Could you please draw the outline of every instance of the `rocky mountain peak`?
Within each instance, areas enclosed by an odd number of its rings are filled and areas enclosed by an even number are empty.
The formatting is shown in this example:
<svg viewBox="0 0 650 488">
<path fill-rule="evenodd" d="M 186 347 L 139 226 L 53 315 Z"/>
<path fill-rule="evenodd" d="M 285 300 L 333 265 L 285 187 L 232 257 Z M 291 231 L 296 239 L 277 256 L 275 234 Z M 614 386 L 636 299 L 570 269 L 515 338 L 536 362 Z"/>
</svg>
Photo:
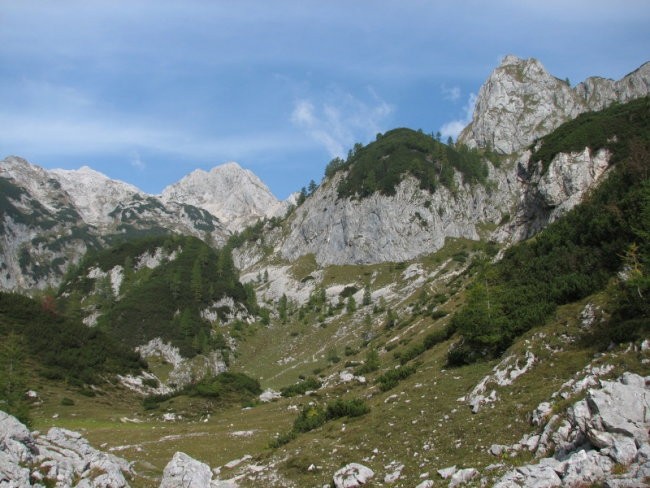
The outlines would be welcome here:
<svg viewBox="0 0 650 488">
<path fill-rule="evenodd" d="M 56 169 L 49 171 L 50 175 L 56 179 L 64 190 L 69 194 L 78 210 L 83 216 L 85 221 L 93 225 L 109 224 L 113 220 L 109 215 L 121 202 L 128 201 L 136 195 L 143 194 L 138 188 L 132 185 L 118 180 L 114 180 L 103 174 L 87 166 L 83 166 L 77 170 Z"/>
<path fill-rule="evenodd" d="M 522 150 L 563 123 L 584 112 L 600 110 L 615 102 L 624 102 L 647 95 L 650 91 L 650 63 L 645 64 L 619 81 L 615 81 L 597 77 L 589 78 L 572 89 L 569 83 L 552 76 L 537 59 L 523 59 L 508 54 L 490 75 L 479 91 L 472 121 L 461 133 L 459 141 L 471 147 L 490 148 L 501 154 L 510 154 Z"/>
<path fill-rule="evenodd" d="M 194 171 L 176 183 L 164 188 L 161 197 L 164 202 L 172 201 L 196 206 L 204 209 L 216 216 L 232 231 L 240 230 L 257 219 L 279 215 L 285 212 L 288 204 L 280 201 L 274 196 L 266 185 L 251 171 L 243 168 L 237 162 L 229 162 L 213 168 L 209 172 L 199 169 Z"/>
</svg>

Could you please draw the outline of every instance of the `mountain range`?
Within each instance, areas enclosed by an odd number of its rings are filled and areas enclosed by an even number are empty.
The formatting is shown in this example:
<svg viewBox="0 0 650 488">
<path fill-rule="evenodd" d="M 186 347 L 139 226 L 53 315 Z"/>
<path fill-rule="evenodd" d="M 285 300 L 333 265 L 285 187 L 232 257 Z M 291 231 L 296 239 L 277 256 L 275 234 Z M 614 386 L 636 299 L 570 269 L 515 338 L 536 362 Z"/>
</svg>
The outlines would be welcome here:
<svg viewBox="0 0 650 488">
<path fill-rule="evenodd" d="M 650 62 L 618 81 L 591 77 L 573 88 L 548 73 L 538 60 L 506 56 L 479 91 L 472 121 L 460 136 L 457 146 L 482 151 L 489 150 L 493 156 L 484 161 L 487 178 L 481 182 L 467 180 L 457 166 L 453 171 L 454 186 L 441 186 L 435 190 L 419 188 L 407 171 L 402 175 L 393 195 L 374 192 L 368 199 L 341 198 L 336 190 L 346 176 L 343 171 L 323 180 L 319 188 L 289 217 L 287 235 L 270 234 L 271 244 L 282 257 L 290 260 L 312 253 L 320 264 L 371 263 L 405 260 L 440 249 L 448 237 L 476 239 L 483 236 L 509 243 L 527 237 L 576 204 L 584 193 L 600 180 L 608 165 L 608 154 L 585 151 L 557 155 L 545 175 L 532 172 L 531 178 L 522 178 L 522 168 L 528 171 L 531 152 L 525 149 L 535 140 L 579 114 L 650 94 Z M 76 171 L 43 169 L 15 156 L 0 161 L 0 178 L 20 198 L 5 199 L 1 249 L 2 258 L 0 288 L 29 290 L 58 284 L 69 263 L 77 262 L 88 248 L 98 248 L 129 235 L 176 232 L 197 236 L 221 246 L 230 235 L 259 220 L 285 216 L 297 199 L 279 202 L 259 178 L 232 162 L 207 171 L 197 170 L 164 189 L 161 195 L 149 195 L 124 182 L 112 180 L 86 166 Z M 424 148 L 420 155 L 431 160 L 436 155 Z M 393 132 L 386 135 L 399 145 L 399 135 Z M 66 218 L 65 230 L 56 222 Z"/>
<path fill-rule="evenodd" d="M 396 128 L 328 163 L 322 182 L 282 203 L 253 173 L 231 162 L 208 171 L 197 170 L 153 196 L 85 167 L 75 171 L 46 170 L 16 156 L 0 161 L 0 369 L 0 399 L 15 416 L 52 430 L 45 437 L 2 415 L 0 434 L 0 480 L 51 483 L 59 477 L 64 486 L 104 486 L 108 474 L 116 485 L 173 487 L 188 482 L 198 486 L 501 486 L 643 486 L 650 475 L 650 421 L 644 411 L 650 408 L 650 269 L 650 62 L 618 81 L 590 78 L 574 86 L 549 74 L 538 60 L 506 56 L 481 88 L 472 120 L 454 144 L 409 128 Z M 57 428 L 84 429 L 89 439 L 134 463 L 112 456 L 98 469 L 97 455 L 78 434 Z M 50 447 L 60 441 L 71 447 L 57 458 Z M 42 445 L 44 456 L 31 452 L 29 445 Z"/>
</svg>

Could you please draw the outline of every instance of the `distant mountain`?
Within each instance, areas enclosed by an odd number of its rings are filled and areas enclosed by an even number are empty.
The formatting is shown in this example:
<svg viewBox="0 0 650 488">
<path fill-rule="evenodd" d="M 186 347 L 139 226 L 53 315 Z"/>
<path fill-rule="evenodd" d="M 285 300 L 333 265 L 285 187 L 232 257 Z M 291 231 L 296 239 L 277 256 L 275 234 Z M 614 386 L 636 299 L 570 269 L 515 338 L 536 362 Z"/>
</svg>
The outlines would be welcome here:
<svg viewBox="0 0 650 488">
<path fill-rule="evenodd" d="M 147 194 L 132 185 L 112 179 L 88 167 L 77 170 L 46 170 L 18 157 L 9 157 L 0 162 L 1 207 L 3 214 L 0 241 L 1 264 L 0 289 L 24 289 L 43 288 L 57 284 L 70 263 L 77 262 L 88 249 L 98 249 L 112 242 L 124 240 L 136 236 L 176 233 L 199 237 L 217 246 L 223 245 L 230 234 L 262 217 L 284 214 L 290 203 L 279 202 L 255 175 L 233 163 L 215 168 L 209 173 L 198 170 L 166 190 L 164 198 Z M 221 221 L 219 215 L 227 219 L 227 224 Z"/>
<path fill-rule="evenodd" d="M 141 192 L 131 185 L 110 179 L 104 175 L 86 167 L 76 171 L 57 170 L 47 171 L 19 157 L 9 157 L 0 162 L 0 184 L 4 190 L 0 196 L 2 219 L 0 238 L 0 254 L 1 258 L 0 289 L 23 290 L 56 286 L 70 264 L 75 263 L 90 249 L 99 249 L 111 242 L 123 240 L 136 236 L 178 233 L 200 237 L 218 245 L 223 244 L 229 234 L 217 218 L 205 210 L 185 204 L 173 203 L 165 204 L 158 198 Z"/>
<path fill-rule="evenodd" d="M 112 225 L 114 221 L 110 214 L 120 204 L 143 196 L 143 192 L 134 186 L 120 181 L 111 179 L 105 175 L 86 166 L 84 166 L 78 170 L 70 170 L 56 169 L 48 171 L 48 175 L 59 182 L 62 189 L 69 194 L 74 204 L 86 223 L 99 227 Z"/>
<path fill-rule="evenodd" d="M 576 205 L 607 173 L 611 153 L 587 146 L 552 155 L 543 172 L 536 169 L 533 152 L 540 149 L 538 142 L 563 123 L 580 114 L 648 95 L 650 88 L 650 62 L 619 81 L 590 78 L 574 88 L 546 72 L 539 61 L 506 56 L 480 89 L 472 122 L 462 133 L 457 144 L 448 146 L 423 133 L 402 129 L 390 131 L 365 147 L 356 147 L 347 161 L 338 160 L 333 171 L 329 166 L 323 183 L 292 213 L 287 213 L 294 202 L 277 200 L 259 177 L 231 162 L 207 171 L 197 170 L 165 189 L 160 196 L 149 195 L 128 184 L 111 179 L 91 169 L 47 171 L 14 156 L 0 162 L 0 179 L 3 186 L 0 289 L 32 289 L 56 285 L 70 262 L 77 262 L 84 252 L 136 236 L 175 233 L 196 236 L 216 246 L 223 245 L 228 237 L 263 218 L 289 216 L 282 221 L 283 231 L 261 236 L 262 248 L 248 253 L 249 263 L 274 250 L 280 258 L 290 260 L 313 253 L 319 264 L 354 264 L 406 260 L 441 249 L 447 238 L 492 239 L 503 242 L 526 238 Z"/>
<path fill-rule="evenodd" d="M 161 198 L 165 203 L 176 202 L 192 205 L 206 210 L 220 219 L 229 230 L 234 232 L 239 231 L 261 218 L 268 217 L 281 216 L 285 214 L 289 206 L 289 202 L 278 200 L 264 183 L 252 172 L 242 168 L 235 162 L 230 162 L 216 167 L 208 172 L 198 169 L 183 178 L 178 182 L 167 187 L 163 190 Z"/>
</svg>

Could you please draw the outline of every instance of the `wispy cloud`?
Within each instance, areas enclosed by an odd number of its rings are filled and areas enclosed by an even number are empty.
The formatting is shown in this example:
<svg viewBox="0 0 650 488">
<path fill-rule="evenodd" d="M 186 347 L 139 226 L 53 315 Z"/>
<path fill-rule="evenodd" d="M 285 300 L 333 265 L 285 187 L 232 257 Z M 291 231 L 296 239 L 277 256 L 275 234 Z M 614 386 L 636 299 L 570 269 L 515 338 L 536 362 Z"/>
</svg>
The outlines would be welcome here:
<svg viewBox="0 0 650 488">
<path fill-rule="evenodd" d="M 440 130 L 442 137 L 446 139 L 451 136 L 455 140 L 463 129 L 471 122 L 477 97 L 474 93 L 470 93 L 467 102 L 463 108 L 463 112 L 462 117 L 443 124 Z"/>
<path fill-rule="evenodd" d="M 304 148 L 304 144 L 296 140 L 287 132 L 255 132 L 236 134 L 208 135 L 188 132 L 174 127 L 161 126 L 138 120 L 125 120 L 121 118 L 58 118 L 54 116 L 40 117 L 28 115 L 18 116 L 0 111 L 0 125 L 3 129 L 0 139 L 0 155 L 14 154 L 23 156 L 78 155 L 86 154 L 91 159 L 93 155 L 122 153 L 128 155 L 128 161 L 134 168 L 145 169 L 146 165 L 140 154 L 153 152 L 175 156 L 185 160 L 194 160 L 195 164 L 202 160 L 218 162 L 256 156 L 271 151 L 287 151 Z"/>
<path fill-rule="evenodd" d="M 138 170 L 142 171 L 146 168 L 146 164 L 145 163 L 140 156 L 139 152 L 135 151 L 133 151 L 130 156 L 130 160 L 131 166 L 132 166 Z"/>
<path fill-rule="evenodd" d="M 450 101 L 454 102 L 458 101 L 461 97 L 461 90 L 459 86 L 455 86 L 449 87 L 444 84 L 440 87 L 443 94 L 443 98 Z"/>
<path fill-rule="evenodd" d="M 327 100 L 317 105 L 310 99 L 304 98 L 296 101 L 291 115 L 291 122 L 324 147 L 331 157 L 346 155 L 346 149 L 350 149 L 355 142 L 365 141 L 383 130 L 383 126 L 387 118 L 393 111 L 393 107 L 381 99 L 374 90 L 369 88 L 370 102 L 363 101 L 348 93 L 337 92 L 328 96 Z"/>
</svg>

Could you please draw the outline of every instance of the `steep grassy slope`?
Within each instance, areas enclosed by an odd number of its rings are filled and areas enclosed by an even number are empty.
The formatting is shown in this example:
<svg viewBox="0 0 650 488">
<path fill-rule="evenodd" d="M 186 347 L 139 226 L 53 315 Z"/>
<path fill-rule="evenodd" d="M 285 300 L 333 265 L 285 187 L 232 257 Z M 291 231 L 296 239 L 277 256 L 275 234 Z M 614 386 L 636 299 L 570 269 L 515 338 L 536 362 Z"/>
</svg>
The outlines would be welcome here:
<svg viewBox="0 0 650 488">
<path fill-rule="evenodd" d="M 88 385 L 99 384 L 114 380 L 117 373 L 123 374 L 137 372 L 146 368 L 146 363 L 142 362 L 138 354 L 124 349 L 114 340 L 99 329 L 90 329 L 77 320 L 66 317 L 58 312 L 54 300 L 47 296 L 42 302 L 16 294 L 0 293 L 0 404 L 4 410 L 16 413 L 23 418 L 28 418 L 24 395 L 27 388 L 32 388 L 36 376 L 78 387 L 91 394 Z"/>
</svg>

